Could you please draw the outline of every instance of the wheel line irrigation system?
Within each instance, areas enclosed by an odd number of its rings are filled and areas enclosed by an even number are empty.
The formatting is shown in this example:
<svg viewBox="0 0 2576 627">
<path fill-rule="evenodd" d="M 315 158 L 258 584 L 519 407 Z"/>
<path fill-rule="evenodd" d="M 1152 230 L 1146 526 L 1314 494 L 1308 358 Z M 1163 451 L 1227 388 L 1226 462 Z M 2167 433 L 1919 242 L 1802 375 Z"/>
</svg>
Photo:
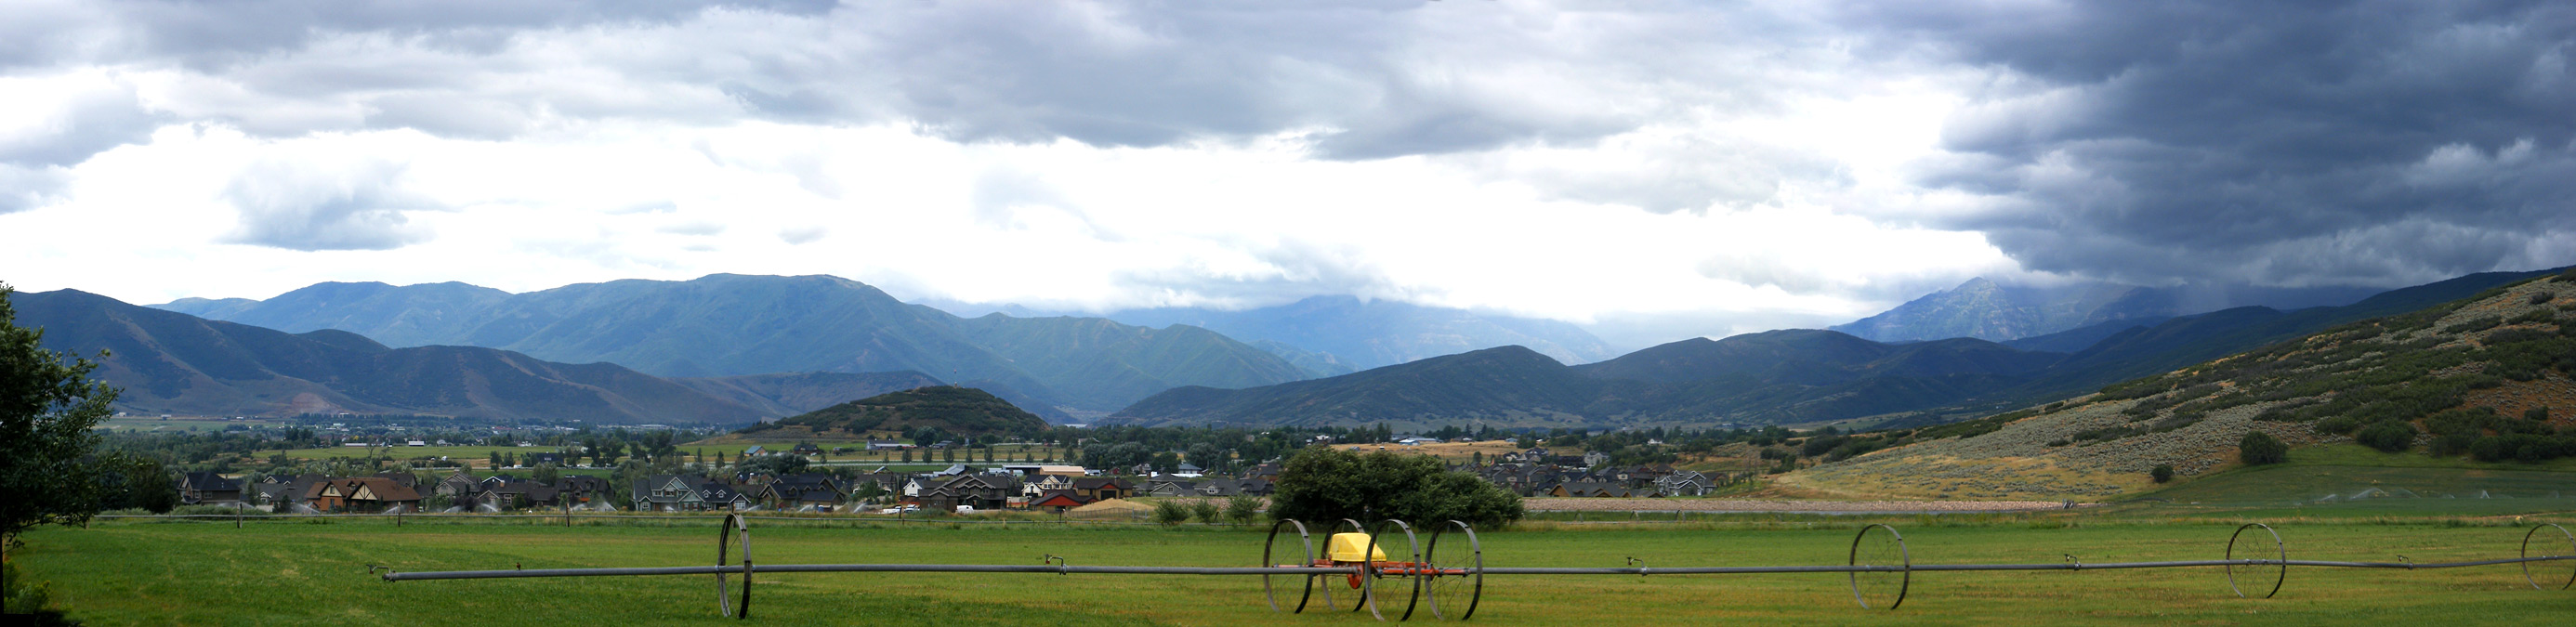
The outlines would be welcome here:
<svg viewBox="0 0 2576 627">
<path fill-rule="evenodd" d="M 1866 524 L 1855 534 L 1846 563 L 1837 565 L 1650 568 L 1630 557 L 1631 567 L 1488 567 L 1483 564 L 1480 541 L 1470 525 L 1453 520 L 1434 526 L 1427 548 L 1407 522 L 1387 519 L 1371 527 L 1345 518 L 1320 553 L 1304 522 L 1281 519 L 1268 532 L 1261 566 L 1238 567 L 1115 566 L 1067 565 L 1060 556 L 1047 555 L 1039 565 L 963 564 L 755 564 L 751 557 L 749 528 L 745 516 L 729 513 L 720 525 L 716 565 L 702 566 L 411 572 L 384 571 L 383 581 L 675 575 L 714 575 L 720 615 L 749 618 L 753 575 L 829 572 L 1261 576 L 1265 598 L 1274 611 L 1305 612 L 1318 598 L 1327 611 L 1367 611 L 1380 619 L 1410 620 L 1418 611 L 1439 619 L 1464 620 L 1473 617 L 1485 576 L 1696 575 L 1847 573 L 1855 600 L 1863 609 L 1901 607 L 1915 572 L 2100 570 L 2223 567 L 2231 588 L 2240 597 L 2272 598 L 2280 591 L 2290 567 L 2423 570 L 2516 564 L 2534 590 L 2565 590 L 2576 586 L 2576 573 L 2534 572 L 2533 565 L 2576 560 L 2576 534 L 2549 522 L 2533 526 L 2524 534 L 2519 557 L 2440 563 L 2291 560 L 2277 531 L 2261 523 L 2241 525 L 2230 537 L 2222 560 L 2085 563 L 2071 555 L 2061 563 L 1983 564 L 1914 564 L 1898 530 L 1884 524 Z M 1379 540 L 1400 535 L 1407 553 L 1390 560 Z M 1402 597 L 1388 597 L 1382 585 L 1403 587 Z"/>
</svg>

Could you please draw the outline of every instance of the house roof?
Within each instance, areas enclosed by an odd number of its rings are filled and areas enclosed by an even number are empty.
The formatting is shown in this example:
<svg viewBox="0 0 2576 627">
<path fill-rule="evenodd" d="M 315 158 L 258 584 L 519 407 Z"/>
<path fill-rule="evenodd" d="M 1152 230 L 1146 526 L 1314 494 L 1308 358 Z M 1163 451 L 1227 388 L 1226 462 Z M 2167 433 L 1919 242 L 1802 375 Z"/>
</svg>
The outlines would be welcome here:
<svg viewBox="0 0 2576 627">
<path fill-rule="evenodd" d="M 354 477 L 350 478 L 331 478 L 325 481 L 317 482 L 307 489 L 304 498 L 311 501 L 327 492 L 336 492 L 336 496 L 346 499 L 355 499 L 365 495 L 373 500 L 393 502 L 421 500 L 419 494 L 411 487 L 398 484 L 389 479 L 381 477 Z"/>
<path fill-rule="evenodd" d="M 182 477 L 180 485 L 188 489 L 217 492 L 242 490 L 242 486 L 239 480 L 226 478 L 217 473 L 209 471 L 188 472 Z"/>
</svg>

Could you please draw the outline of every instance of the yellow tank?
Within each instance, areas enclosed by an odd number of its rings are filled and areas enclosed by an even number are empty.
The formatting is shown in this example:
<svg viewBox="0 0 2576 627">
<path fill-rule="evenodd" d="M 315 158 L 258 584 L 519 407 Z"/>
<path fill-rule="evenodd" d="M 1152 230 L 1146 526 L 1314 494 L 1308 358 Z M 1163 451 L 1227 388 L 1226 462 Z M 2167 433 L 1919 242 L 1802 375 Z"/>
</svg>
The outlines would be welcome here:
<svg viewBox="0 0 2576 627">
<path fill-rule="evenodd" d="M 1345 532 L 1333 534 L 1328 543 L 1327 556 L 1329 560 L 1339 562 L 1386 561 L 1386 556 L 1382 547 L 1370 547 L 1370 535 L 1363 533 Z"/>
</svg>

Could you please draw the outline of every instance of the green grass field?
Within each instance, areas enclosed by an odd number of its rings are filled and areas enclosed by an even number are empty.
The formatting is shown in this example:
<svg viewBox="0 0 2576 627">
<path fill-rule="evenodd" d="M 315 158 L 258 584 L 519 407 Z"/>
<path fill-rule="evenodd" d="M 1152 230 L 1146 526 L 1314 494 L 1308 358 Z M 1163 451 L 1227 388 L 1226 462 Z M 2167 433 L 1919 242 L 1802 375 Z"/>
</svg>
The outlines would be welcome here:
<svg viewBox="0 0 2576 627">
<path fill-rule="evenodd" d="M 715 616 L 711 576 L 382 583 L 365 571 L 370 564 L 422 570 L 691 565 L 713 562 L 714 520 L 689 518 L 662 526 L 551 526 L 493 521 L 402 526 L 370 521 L 230 523 L 112 522 L 36 531 L 10 556 L 33 578 L 51 581 L 58 604 L 91 624 L 728 624 Z M 2353 623 L 2548 624 L 2576 612 L 2576 591 L 2534 591 L 2508 566 L 2426 571 L 2294 569 L 2276 600 L 2237 599 L 2217 569 L 1917 574 L 1905 606 L 1895 611 L 1858 609 L 1842 576 L 1829 574 L 1685 576 L 1493 576 L 1474 622 L 1507 625 L 1760 622 L 1802 624 L 2349 624 Z M 1362 614 L 1272 614 L 1252 578 L 1201 576 L 804 573 L 762 575 L 753 603 L 757 623 L 1298 625 L 1375 623 Z M 866 562 L 1036 564 L 1042 554 L 1060 554 L 1076 565 L 1251 565 L 1259 560 L 1259 532 L 1205 527 L 800 527 L 795 523 L 755 522 L 752 546 L 762 564 Z M 1759 521 L 1662 526 L 1540 524 L 1484 535 L 1488 566 L 1622 566 L 1633 556 L 1652 566 L 1839 564 L 1860 519 Z M 2069 553 L 2089 562 L 2216 558 L 2235 522 L 2057 515 L 1894 520 L 1917 563 L 2058 563 Z M 2524 532 L 2520 527 L 2428 520 L 2278 523 L 2294 559 L 2447 561 L 2512 556 Z"/>
</svg>

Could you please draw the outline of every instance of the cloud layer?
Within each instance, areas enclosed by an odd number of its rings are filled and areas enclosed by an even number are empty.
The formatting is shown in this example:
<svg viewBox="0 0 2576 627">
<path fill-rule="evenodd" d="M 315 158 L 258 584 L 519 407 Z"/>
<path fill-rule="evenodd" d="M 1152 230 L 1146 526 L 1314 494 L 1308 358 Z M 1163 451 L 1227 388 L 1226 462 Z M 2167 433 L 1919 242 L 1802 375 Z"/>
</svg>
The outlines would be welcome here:
<svg viewBox="0 0 2576 627">
<path fill-rule="evenodd" d="M 55 235 L 0 255 L 2 277 L 27 287 L 79 287 L 137 299 L 270 294 L 317 280 L 466 281 L 519 290 L 625 277 L 682 278 L 708 272 L 837 273 L 916 297 L 1092 309 L 1174 305 L 1259 306 L 1319 294 L 1347 294 L 1589 321 L 1622 338 L 1678 337 L 1847 321 L 1974 275 L 2280 285 L 2401 285 L 2467 272 L 2576 263 L 2576 80 L 2568 66 L 2576 13 L 2552 3 L 2365 2 L 2321 7 L 2234 3 L 1642 2 L 1602 5 L 1537 2 L 601 2 L 16 2 L 1 21 L 0 230 Z M 44 244 L 113 229 L 122 252 Z"/>
</svg>

